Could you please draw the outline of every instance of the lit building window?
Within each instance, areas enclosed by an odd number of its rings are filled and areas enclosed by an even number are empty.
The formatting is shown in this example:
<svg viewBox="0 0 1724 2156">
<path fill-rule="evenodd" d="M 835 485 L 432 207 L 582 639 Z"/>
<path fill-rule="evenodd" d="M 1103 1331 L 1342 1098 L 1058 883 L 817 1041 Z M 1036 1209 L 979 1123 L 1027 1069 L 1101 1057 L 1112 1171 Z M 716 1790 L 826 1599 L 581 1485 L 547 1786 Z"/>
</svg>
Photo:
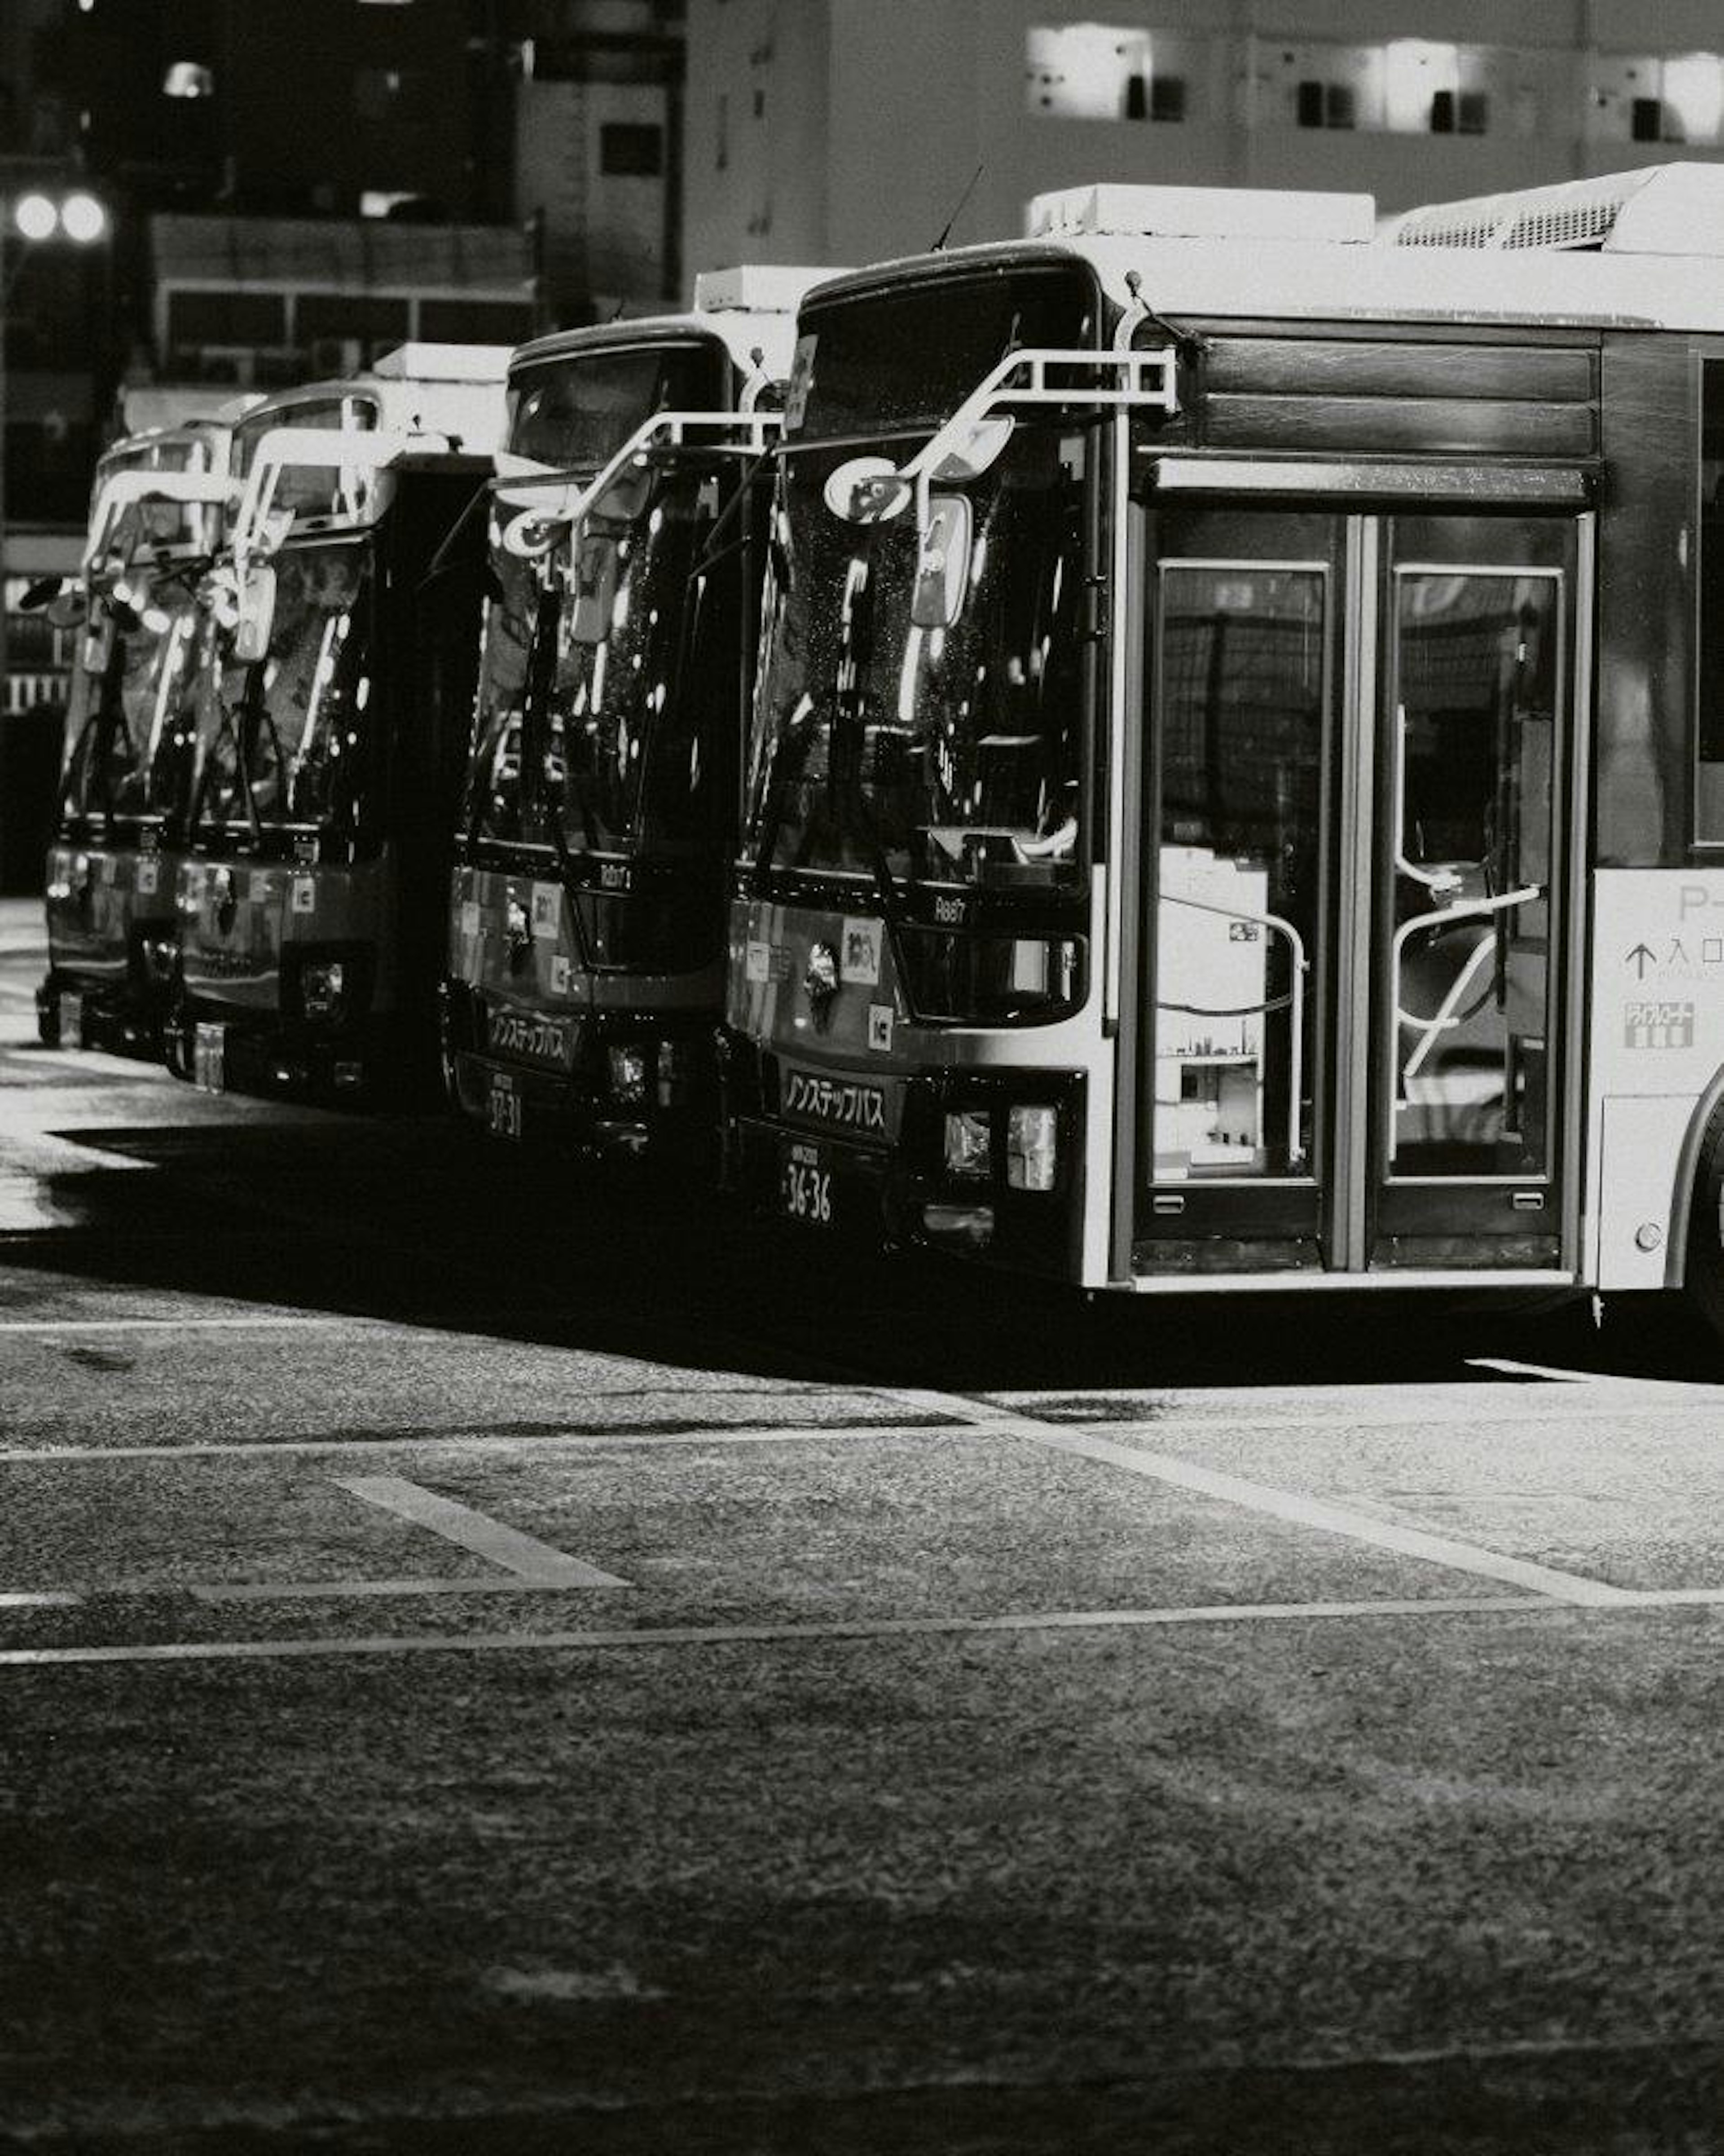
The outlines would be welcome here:
<svg viewBox="0 0 1724 2156">
<path fill-rule="evenodd" d="M 1029 29 L 1026 40 L 1025 100 L 1028 110 L 1039 116 L 1105 121 L 1180 121 L 1187 118 L 1187 90 L 1194 56 L 1190 41 L 1137 28 L 1095 23 L 1075 23 Z"/>
<path fill-rule="evenodd" d="M 192 100 L 208 98 L 214 95 L 215 84 L 213 71 L 206 65 L 187 59 L 172 63 L 166 71 L 162 84 L 162 93 L 168 97 Z"/>
<path fill-rule="evenodd" d="M 1549 89 L 1542 57 L 1505 49 L 1405 38 L 1373 46 L 1282 43 L 1261 38 L 1251 41 L 1249 60 L 1239 74 L 1239 117 L 1247 125 L 1446 135 L 1536 134 Z"/>
<path fill-rule="evenodd" d="M 1587 131 L 1593 140 L 1713 144 L 1724 136 L 1724 56 L 1706 51 L 1670 55 L 1599 55 L 1593 64 Z"/>
<path fill-rule="evenodd" d="M 1377 128 L 1382 126 L 1383 71 L 1381 49 L 1313 44 L 1286 44 L 1259 39 L 1244 85 L 1244 117 L 1256 124 L 1318 129 Z"/>
</svg>

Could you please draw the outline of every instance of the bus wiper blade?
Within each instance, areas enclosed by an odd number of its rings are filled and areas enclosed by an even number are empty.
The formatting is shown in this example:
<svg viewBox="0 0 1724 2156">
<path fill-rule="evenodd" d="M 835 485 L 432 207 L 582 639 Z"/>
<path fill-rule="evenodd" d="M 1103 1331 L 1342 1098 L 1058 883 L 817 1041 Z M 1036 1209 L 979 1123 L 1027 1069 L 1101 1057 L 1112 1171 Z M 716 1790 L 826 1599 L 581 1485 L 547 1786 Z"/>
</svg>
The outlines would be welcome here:
<svg viewBox="0 0 1724 2156">
<path fill-rule="evenodd" d="M 541 588 L 540 603 L 535 613 L 533 641 L 527 664 L 522 723 L 523 776 L 526 756 L 538 731 L 534 721 L 542 718 L 547 721 L 547 742 L 551 678 L 554 670 L 556 637 L 562 601 L 548 582 Z M 577 957 L 582 973 L 591 977 L 594 970 L 592 947 L 580 901 L 580 888 L 564 824 L 570 766 L 567 744 L 562 757 L 562 782 L 557 798 L 546 803 L 553 850 L 572 924 Z"/>
<path fill-rule="evenodd" d="M 490 489 L 488 482 L 481 482 L 449 529 L 416 588 L 416 593 L 423 593 L 428 586 L 444 574 L 451 565 L 450 557 L 466 526 L 476 510 L 490 500 Z"/>
<path fill-rule="evenodd" d="M 907 1023 L 916 1023 L 916 1012 L 903 950 L 900 892 L 871 810 L 862 791 L 859 778 L 849 790 L 858 814 L 858 822 L 870 855 L 873 886 L 880 907 Z"/>
<path fill-rule="evenodd" d="M 720 547 L 731 522 L 739 516 L 762 465 L 777 454 L 776 443 L 761 450 L 742 471 L 731 499 L 716 521 L 707 537 L 706 545 L 691 568 L 687 582 L 692 583 L 696 577 L 746 543 L 747 531 L 731 546 Z"/>
<path fill-rule="evenodd" d="M 752 866 L 756 880 L 763 876 L 771 865 L 771 857 L 784 820 L 786 799 L 789 788 L 805 762 L 817 729 L 815 715 L 811 708 L 791 721 L 773 747 L 762 820 L 762 830 Z"/>
</svg>

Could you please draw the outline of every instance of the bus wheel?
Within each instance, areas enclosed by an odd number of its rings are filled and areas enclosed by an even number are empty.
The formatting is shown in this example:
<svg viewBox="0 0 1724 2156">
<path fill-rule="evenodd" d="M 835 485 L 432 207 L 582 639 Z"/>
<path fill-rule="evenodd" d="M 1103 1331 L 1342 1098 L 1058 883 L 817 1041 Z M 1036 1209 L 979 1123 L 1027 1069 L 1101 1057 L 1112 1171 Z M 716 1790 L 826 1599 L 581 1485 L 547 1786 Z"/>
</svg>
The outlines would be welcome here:
<svg viewBox="0 0 1724 2156">
<path fill-rule="evenodd" d="M 1724 1341 L 1724 1100 L 1713 1109 L 1701 1139 L 1691 1204 L 1686 1255 L 1686 1287 L 1691 1302 L 1720 1339 Z"/>
</svg>

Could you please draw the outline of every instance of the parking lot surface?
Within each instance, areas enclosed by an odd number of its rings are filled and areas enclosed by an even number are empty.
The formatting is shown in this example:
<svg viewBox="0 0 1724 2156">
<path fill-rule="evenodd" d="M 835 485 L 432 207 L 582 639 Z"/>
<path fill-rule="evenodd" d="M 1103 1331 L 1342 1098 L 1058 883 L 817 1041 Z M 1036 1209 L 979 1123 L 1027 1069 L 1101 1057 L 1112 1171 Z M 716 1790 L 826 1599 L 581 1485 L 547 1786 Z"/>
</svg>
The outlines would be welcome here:
<svg viewBox="0 0 1724 2156">
<path fill-rule="evenodd" d="M 771 2152 L 1711 2150 L 1724 2109 L 1724 1779 L 1718 1764 L 1724 1563 L 1724 1363 L 1677 1314 L 1432 1309 L 1411 1301 L 1144 1310 L 762 1235 L 692 1188 L 550 1175 L 426 1117 L 371 1122 L 200 1094 L 147 1067 L 32 1046 L 33 927 L 13 908 L 0 917 L 0 2146 L 62 2151 Z"/>
</svg>

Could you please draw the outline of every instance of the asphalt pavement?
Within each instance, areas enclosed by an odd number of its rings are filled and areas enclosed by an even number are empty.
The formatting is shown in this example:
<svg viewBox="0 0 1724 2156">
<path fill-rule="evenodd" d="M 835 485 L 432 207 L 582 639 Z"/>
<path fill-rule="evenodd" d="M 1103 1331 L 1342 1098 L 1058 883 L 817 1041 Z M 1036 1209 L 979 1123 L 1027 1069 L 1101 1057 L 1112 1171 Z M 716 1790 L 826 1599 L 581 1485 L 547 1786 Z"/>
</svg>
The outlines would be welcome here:
<svg viewBox="0 0 1724 2156">
<path fill-rule="evenodd" d="M 146 1065 L 35 1047 L 28 995 L 42 963 L 33 913 L 0 908 L 0 2146 L 38 2151 L 786 2156 L 1525 2151 L 1541 2156 L 1713 2151 L 1724 2119 L 1723 1355 L 1676 1312 L 1431 1308 L 1416 1301 L 1127 1306 L 762 1234 L 692 1188 L 549 1173 L 428 1117 L 369 1120 L 203 1095 Z"/>
</svg>

